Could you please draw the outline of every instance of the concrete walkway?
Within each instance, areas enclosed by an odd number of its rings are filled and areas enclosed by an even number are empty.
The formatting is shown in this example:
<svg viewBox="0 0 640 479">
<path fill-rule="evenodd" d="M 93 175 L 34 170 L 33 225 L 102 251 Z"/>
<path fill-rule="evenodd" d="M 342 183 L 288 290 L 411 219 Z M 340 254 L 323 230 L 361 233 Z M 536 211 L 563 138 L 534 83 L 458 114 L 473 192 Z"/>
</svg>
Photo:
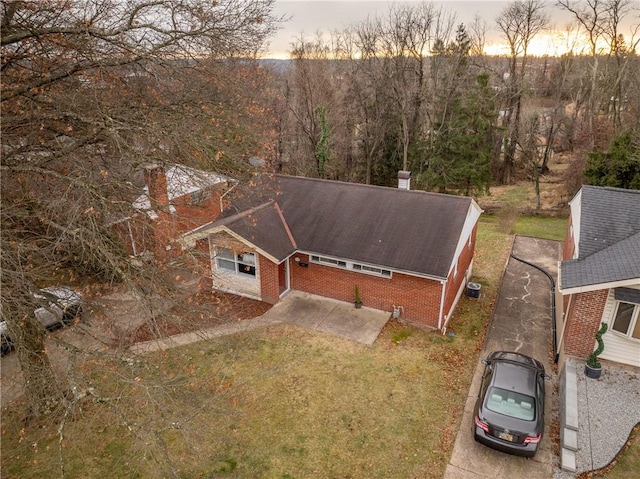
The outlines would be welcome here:
<svg viewBox="0 0 640 479">
<path fill-rule="evenodd" d="M 132 354 L 143 354 L 171 348 L 226 335 L 234 334 L 280 323 L 286 323 L 337 336 L 364 344 L 372 345 L 390 317 L 391 313 L 367 308 L 356 309 L 350 304 L 299 292 L 291 292 L 277 304 L 260 317 L 220 325 L 212 328 L 176 335 L 166 338 L 137 343 L 128 349 Z"/>
<path fill-rule="evenodd" d="M 144 354 L 164 350 L 214 338 L 260 328 L 282 322 L 274 318 L 267 318 L 259 317 L 230 323 L 226 323 L 215 327 L 171 336 L 164 338 L 137 343 L 130 347 L 129 350 L 132 354 Z"/>
</svg>

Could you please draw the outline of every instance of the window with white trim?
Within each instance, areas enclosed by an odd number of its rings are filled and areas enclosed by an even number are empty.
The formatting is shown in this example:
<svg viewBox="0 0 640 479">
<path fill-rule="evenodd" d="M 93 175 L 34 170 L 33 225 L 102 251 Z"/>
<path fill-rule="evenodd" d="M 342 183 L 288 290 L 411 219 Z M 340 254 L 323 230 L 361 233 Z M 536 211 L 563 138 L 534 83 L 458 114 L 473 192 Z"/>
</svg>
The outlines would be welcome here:
<svg viewBox="0 0 640 479">
<path fill-rule="evenodd" d="M 379 268 L 361 264 L 353 263 L 352 269 L 354 270 L 377 275 L 385 277 L 391 277 L 391 271 Z"/>
<path fill-rule="evenodd" d="M 347 268 L 347 263 L 344 261 L 326 257 L 316 255 L 312 255 L 311 260 L 312 262 L 328 264 L 339 267 L 343 268 Z"/>
<path fill-rule="evenodd" d="M 391 278 L 392 274 L 390 270 L 383 269 L 378 267 L 357 263 L 340 260 L 333 258 L 316 255 L 311 255 L 310 258 L 311 262 L 336 267 L 343 269 L 347 269 L 359 272 L 383 277 L 387 278 Z"/>
<path fill-rule="evenodd" d="M 235 253 L 231 250 L 227 248 L 216 248 L 216 266 L 218 270 L 243 276 L 255 278 L 256 274 L 256 260 L 255 253 L 249 252 L 245 252 Z"/>
<path fill-rule="evenodd" d="M 612 324 L 611 329 L 616 332 L 625 336 L 631 339 L 640 340 L 640 304 L 618 301 L 616 311 Z"/>
</svg>

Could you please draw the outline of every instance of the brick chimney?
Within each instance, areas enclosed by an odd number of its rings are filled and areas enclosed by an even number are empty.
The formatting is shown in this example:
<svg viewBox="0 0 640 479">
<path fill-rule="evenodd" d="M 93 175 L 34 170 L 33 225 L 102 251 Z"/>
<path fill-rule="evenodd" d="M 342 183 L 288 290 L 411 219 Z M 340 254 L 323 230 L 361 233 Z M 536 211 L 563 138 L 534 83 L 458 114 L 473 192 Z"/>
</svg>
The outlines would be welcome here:
<svg viewBox="0 0 640 479">
<path fill-rule="evenodd" d="M 151 207 L 154 210 L 158 209 L 162 210 L 166 210 L 169 204 L 166 175 L 162 166 L 152 162 L 144 167 L 144 177 L 145 183 L 148 188 L 148 195 L 150 199 Z"/>
<path fill-rule="evenodd" d="M 401 170 L 398 173 L 398 188 L 401 189 L 410 190 L 410 187 L 411 171 Z"/>
</svg>

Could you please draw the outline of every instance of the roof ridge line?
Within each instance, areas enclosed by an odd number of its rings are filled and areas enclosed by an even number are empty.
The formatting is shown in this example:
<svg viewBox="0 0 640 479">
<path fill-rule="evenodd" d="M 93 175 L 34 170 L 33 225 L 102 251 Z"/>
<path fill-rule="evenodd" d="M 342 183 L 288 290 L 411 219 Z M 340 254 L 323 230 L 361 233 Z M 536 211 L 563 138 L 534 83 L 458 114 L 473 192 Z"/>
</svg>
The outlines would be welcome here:
<svg viewBox="0 0 640 479">
<path fill-rule="evenodd" d="M 274 205 L 275 208 L 281 220 L 287 234 L 292 244 L 297 251 L 298 247 L 294 237 L 292 233 L 281 209 L 277 201 L 273 201 Z"/>
<path fill-rule="evenodd" d="M 353 187 L 360 187 L 383 190 L 384 191 L 398 191 L 406 193 L 420 194 L 434 196 L 443 196 L 449 198 L 455 198 L 461 201 L 473 199 L 473 197 L 464 195 L 458 195 L 446 193 L 433 192 L 424 190 L 406 189 L 388 186 L 376 185 L 362 183 L 320 178 L 314 178 L 296 175 L 292 175 L 276 174 L 275 176 L 278 178 L 299 180 L 328 183 L 335 183 L 352 186 Z"/>
</svg>

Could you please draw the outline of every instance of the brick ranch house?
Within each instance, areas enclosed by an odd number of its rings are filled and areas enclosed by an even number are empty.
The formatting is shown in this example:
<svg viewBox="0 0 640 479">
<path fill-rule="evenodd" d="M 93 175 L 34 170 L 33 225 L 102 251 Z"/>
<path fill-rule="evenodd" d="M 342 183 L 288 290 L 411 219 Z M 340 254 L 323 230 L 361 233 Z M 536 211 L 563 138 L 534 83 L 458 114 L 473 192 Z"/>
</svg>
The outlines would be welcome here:
<svg viewBox="0 0 640 479">
<path fill-rule="evenodd" d="M 176 241 L 180 235 L 219 217 L 223 208 L 222 203 L 224 196 L 238 183 L 222 175 L 191 168 L 181 165 L 160 165 L 152 163 L 144 166 L 144 186 L 140 194 L 132 203 L 132 214 L 113 223 L 114 227 L 119 234 L 131 256 L 139 256 L 149 252 L 161 259 L 174 258 L 183 253 Z"/>
<path fill-rule="evenodd" d="M 409 177 L 401 171 L 398 189 L 351 183 L 277 175 L 268 179 L 271 191 L 249 207 L 224 212 L 221 218 L 194 229 L 182 236 L 183 247 L 197 254 L 204 269 L 210 272 L 210 287 L 217 289 L 275 304 L 288 292 L 294 290 L 347 302 L 354 302 L 354 292 L 357 285 L 364 306 L 389 312 L 426 327 L 444 330 L 472 272 L 477 226 L 481 210 L 472 198 L 409 190 Z"/>
<path fill-rule="evenodd" d="M 559 339 L 559 352 L 562 358 L 567 355 L 585 359 L 596 347 L 595 335 L 602 322 L 608 324 L 608 330 L 603 337 L 605 348 L 600 358 L 640 367 L 640 191 L 605 187 L 583 186 L 570 203 L 570 219 L 559 272 L 560 291 L 563 297 L 564 316 Z"/>
</svg>

